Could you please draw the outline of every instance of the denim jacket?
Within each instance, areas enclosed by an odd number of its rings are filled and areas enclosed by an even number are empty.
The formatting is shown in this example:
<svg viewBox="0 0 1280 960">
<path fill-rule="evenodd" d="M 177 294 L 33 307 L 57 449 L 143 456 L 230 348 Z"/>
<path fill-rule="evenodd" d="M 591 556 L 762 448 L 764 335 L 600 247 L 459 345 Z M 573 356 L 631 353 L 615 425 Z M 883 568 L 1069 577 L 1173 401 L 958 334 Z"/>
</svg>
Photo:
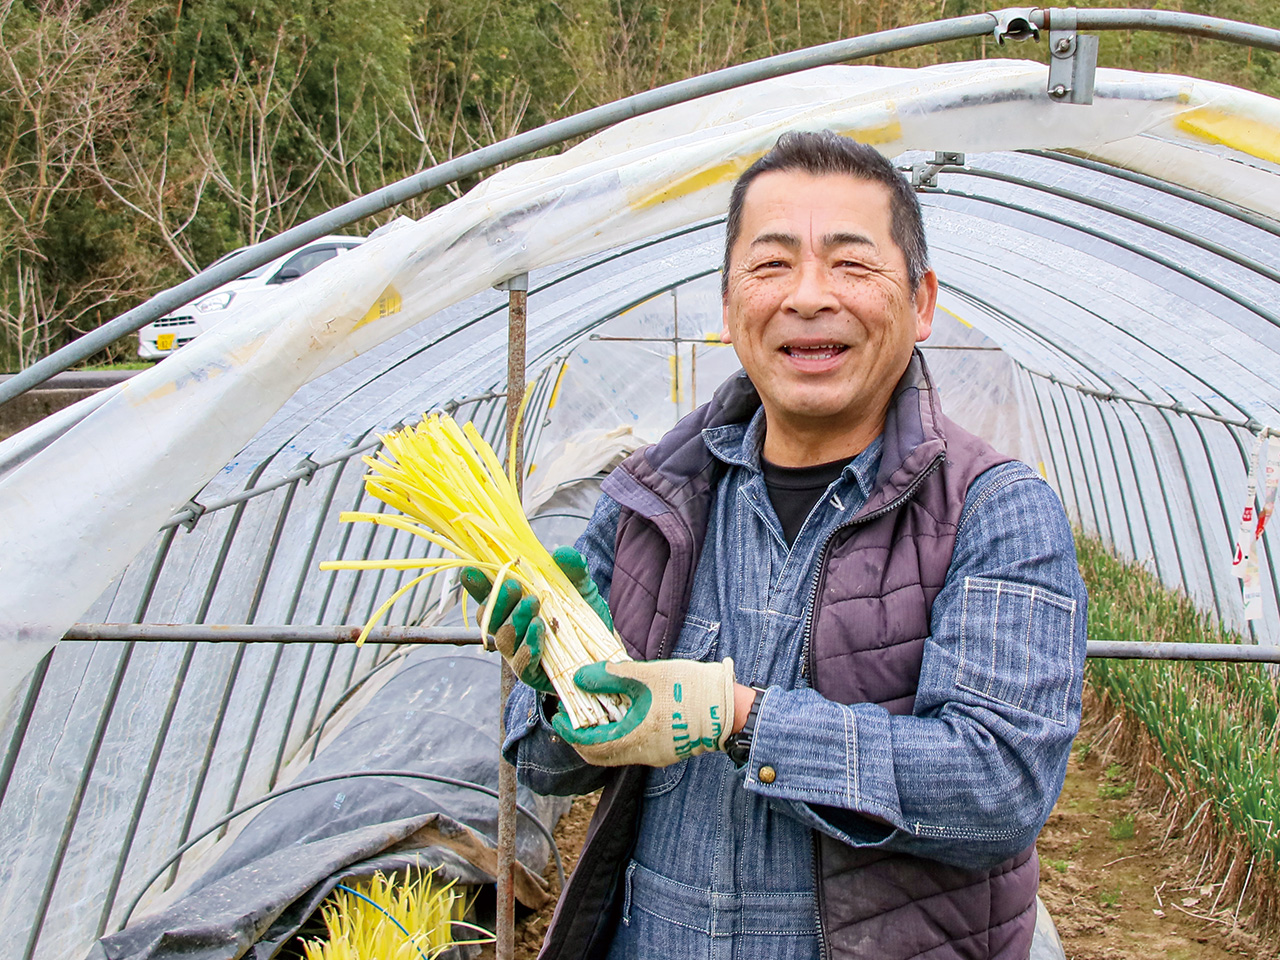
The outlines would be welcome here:
<svg viewBox="0 0 1280 960">
<path fill-rule="evenodd" d="M 839 520 L 856 512 L 871 492 L 879 443 L 855 460 L 819 501 L 790 550 L 783 540 L 758 471 L 762 420 L 704 430 L 706 445 L 724 466 L 687 616 L 673 655 L 704 659 L 734 657 L 739 681 L 764 687 L 750 762 L 736 771 L 723 755 L 707 755 L 650 773 L 638 842 L 627 875 L 626 925 L 641 914 L 661 914 L 669 928 L 702 924 L 701 936 L 757 939 L 759 950 L 738 949 L 735 956 L 809 956 L 801 941 L 813 942 L 813 884 L 807 839 L 811 828 L 857 847 L 898 851 L 972 869 L 991 867 L 1031 845 L 1059 791 L 1078 715 L 1086 606 L 1069 528 L 1054 493 L 1023 464 L 1009 463 L 986 471 L 969 488 L 946 582 L 934 602 L 913 713 L 899 717 L 872 703 L 839 704 L 809 689 L 801 655 L 810 602 L 807 586 L 821 544 Z M 507 752 L 526 784 L 545 793 L 586 793 L 602 785 L 608 772 L 587 766 L 551 733 L 532 690 L 521 688 L 509 703 Z M 579 543 L 605 596 L 610 583 L 618 505 L 606 495 Z M 1059 693 L 1052 703 L 1020 703 L 1017 691 L 1049 689 Z M 707 902 L 685 915 L 674 907 L 692 891 Z M 787 774 L 763 783 L 757 773 L 766 764 Z M 975 657 L 972 637 L 981 620 L 984 655 Z"/>
</svg>

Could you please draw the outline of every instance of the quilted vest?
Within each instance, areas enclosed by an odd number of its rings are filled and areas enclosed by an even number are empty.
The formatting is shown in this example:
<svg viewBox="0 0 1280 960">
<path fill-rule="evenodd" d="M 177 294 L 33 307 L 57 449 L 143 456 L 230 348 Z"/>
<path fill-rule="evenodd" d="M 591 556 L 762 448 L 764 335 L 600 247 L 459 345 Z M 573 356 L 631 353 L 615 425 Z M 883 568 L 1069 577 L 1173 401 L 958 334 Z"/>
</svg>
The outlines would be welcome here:
<svg viewBox="0 0 1280 960">
<path fill-rule="evenodd" d="M 885 422 L 880 470 L 874 492 L 855 517 L 833 535 L 824 553 L 810 626 L 808 674 L 816 691 L 841 703 L 874 702 L 897 714 L 911 714 L 933 602 L 946 578 L 967 488 L 982 472 L 1009 459 L 944 417 L 922 357 L 917 351 L 896 390 Z M 1027 960 L 1035 921 L 1039 863 L 1032 847 L 990 870 L 970 871 L 909 855 L 854 848 L 815 831 L 819 902 L 825 957 L 846 960 Z M 606 479 L 603 489 L 621 505 L 610 599 L 614 623 L 632 658 L 668 658 L 680 633 L 717 483 L 724 468 L 701 441 L 702 429 L 748 420 L 760 404 L 751 382 L 741 374 L 722 385 L 710 403 L 689 414 L 658 443 L 635 453 Z M 632 848 L 647 768 L 620 768 L 602 794 L 580 860 L 561 897 L 540 956 L 544 960 L 574 960 L 604 956 L 619 919 L 620 878 Z"/>
</svg>

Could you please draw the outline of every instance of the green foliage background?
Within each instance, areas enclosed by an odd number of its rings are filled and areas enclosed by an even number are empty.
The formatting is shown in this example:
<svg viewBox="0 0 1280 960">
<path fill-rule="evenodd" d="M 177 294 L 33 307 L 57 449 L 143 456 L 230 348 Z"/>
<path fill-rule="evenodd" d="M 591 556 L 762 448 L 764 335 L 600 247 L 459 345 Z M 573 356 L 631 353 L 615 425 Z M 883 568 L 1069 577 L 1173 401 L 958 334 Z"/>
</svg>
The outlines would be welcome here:
<svg viewBox="0 0 1280 960">
<path fill-rule="evenodd" d="M 9 370 L 24 366 L 240 245 L 258 241 L 363 192 L 476 147 L 606 101 L 708 70 L 842 37 L 989 9 L 973 0 L 610 0 L 168 0 L 162 6 L 135 0 L 0 0 L 0 311 L 0 363 Z M 1280 95 L 1280 68 L 1275 55 L 1208 41 L 1147 34 L 1103 34 L 1101 64 L 1191 74 Z M 976 41 L 902 52 L 879 62 L 903 66 L 1000 56 L 1045 58 L 1044 47 Z M 1194 0 L 1180 9 L 1280 27 L 1280 8 L 1255 0 Z M 472 185 L 465 182 L 395 211 L 417 217 Z M 133 347 L 127 340 L 112 351 L 124 357 Z"/>
</svg>

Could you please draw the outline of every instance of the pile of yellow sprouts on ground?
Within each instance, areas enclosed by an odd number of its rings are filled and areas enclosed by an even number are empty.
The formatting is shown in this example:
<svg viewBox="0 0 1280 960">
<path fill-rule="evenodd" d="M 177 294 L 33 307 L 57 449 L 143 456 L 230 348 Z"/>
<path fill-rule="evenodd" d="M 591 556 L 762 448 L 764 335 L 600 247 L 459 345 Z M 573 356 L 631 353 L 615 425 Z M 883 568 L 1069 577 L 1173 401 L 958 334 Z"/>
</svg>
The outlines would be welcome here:
<svg viewBox="0 0 1280 960">
<path fill-rule="evenodd" d="M 574 727 L 582 728 L 622 718 L 622 706 L 615 697 L 586 694 L 573 683 L 574 672 L 584 665 L 605 660 L 620 662 L 628 659 L 619 639 L 603 624 L 536 537 L 524 513 L 513 473 L 505 472 L 492 449 L 470 421 L 461 427 L 451 417 L 434 414 L 385 438 L 378 456 L 363 458 L 372 471 L 365 479 L 368 493 L 400 511 L 402 515 L 343 511 L 339 520 L 383 524 L 418 536 L 454 555 L 450 557 L 408 559 L 324 561 L 321 570 L 422 569 L 427 571 L 397 589 L 375 612 L 357 642 L 362 643 L 371 629 L 401 597 L 423 580 L 443 570 L 468 566 L 485 571 L 494 582 L 488 607 L 480 612 L 479 624 L 486 625 L 501 582 L 513 578 L 527 594 L 538 596 L 547 630 L 541 663 Z M 514 443 L 507 462 L 515 464 Z"/>
<path fill-rule="evenodd" d="M 493 938 L 488 932 L 463 920 L 467 905 L 465 897 L 453 881 L 443 885 L 433 883 L 433 873 L 428 872 L 401 884 L 377 872 L 370 881 L 355 888 L 338 888 L 320 909 L 328 933 L 325 939 L 302 941 L 305 960 L 433 960 L 450 947 L 461 944 L 492 942 Z M 466 940 L 454 940 L 459 929 L 479 936 Z"/>
</svg>

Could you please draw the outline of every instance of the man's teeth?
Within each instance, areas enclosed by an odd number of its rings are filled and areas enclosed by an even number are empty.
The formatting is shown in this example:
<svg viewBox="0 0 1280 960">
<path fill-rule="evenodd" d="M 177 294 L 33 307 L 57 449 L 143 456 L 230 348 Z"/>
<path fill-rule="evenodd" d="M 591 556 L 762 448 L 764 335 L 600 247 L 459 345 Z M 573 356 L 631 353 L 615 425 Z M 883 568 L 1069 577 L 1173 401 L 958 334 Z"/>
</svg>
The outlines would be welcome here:
<svg viewBox="0 0 1280 960">
<path fill-rule="evenodd" d="M 787 346 L 783 349 L 791 356 L 804 359 L 823 360 L 831 358 L 847 348 L 839 343 L 806 347 Z"/>
</svg>

